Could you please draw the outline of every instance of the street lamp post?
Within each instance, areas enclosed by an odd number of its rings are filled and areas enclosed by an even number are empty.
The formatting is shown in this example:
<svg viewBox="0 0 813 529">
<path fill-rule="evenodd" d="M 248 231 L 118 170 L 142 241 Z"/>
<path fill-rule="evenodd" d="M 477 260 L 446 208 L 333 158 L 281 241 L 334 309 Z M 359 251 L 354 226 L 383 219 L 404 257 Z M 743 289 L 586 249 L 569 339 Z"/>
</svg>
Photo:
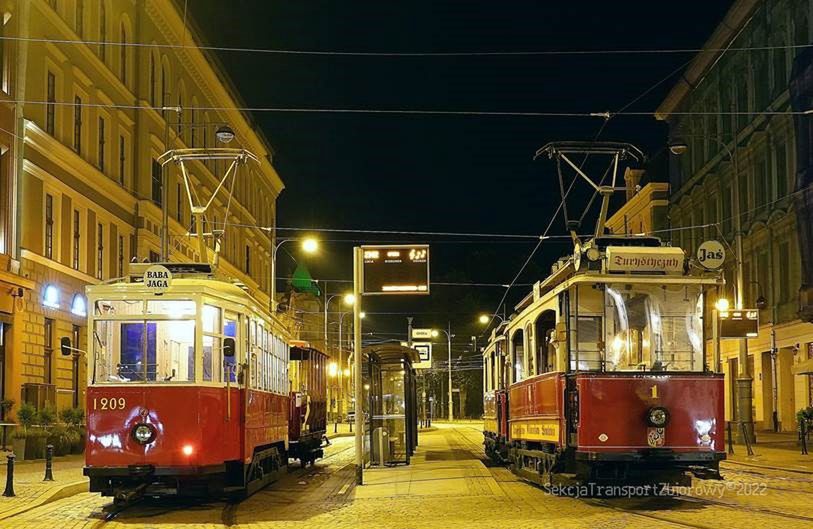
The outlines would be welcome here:
<svg viewBox="0 0 813 529">
<path fill-rule="evenodd" d="M 448 366 L 448 418 L 450 422 L 453 421 L 453 402 L 452 379 L 452 364 L 451 339 L 455 336 L 451 332 L 451 325 L 449 321 L 448 326 L 448 330 L 441 329 L 432 331 L 432 336 L 438 336 L 439 332 L 443 332 L 447 338 Z M 462 409 L 462 402 L 461 407 Z"/>
<path fill-rule="evenodd" d="M 736 286 L 735 297 L 735 307 L 742 310 L 744 301 L 743 256 L 742 225 L 740 206 L 740 177 L 736 150 L 732 151 L 726 143 L 716 136 L 690 135 L 690 137 L 709 139 L 717 143 L 727 154 L 733 165 L 734 181 L 732 188 L 733 216 L 735 236 L 735 258 L 736 262 L 735 273 Z M 747 434 L 753 440 L 753 413 L 751 404 L 753 380 L 748 367 L 748 347 L 747 338 L 738 340 L 738 370 L 736 382 L 737 392 L 736 412 L 739 422 L 744 423 Z M 689 148 L 688 144 L 681 142 L 676 142 L 669 145 L 670 152 L 675 155 L 685 154 Z"/>
<path fill-rule="evenodd" d="M 284 244 L 288 242 L 300 240 L 296 238 L 282 238 L 273 245 L 271 258 L 270 275 L 270 292 L 269 309 L 273 315 L 276 311 L 276 259 L 279 248 Z M 316 239 L 310 238 L 302 239 L 302 249 L 307 253 L 315 253 L 318 249 L 318 243 Z M 264 228 L 268 231 L 272 231 L 273 238 L 273 228 Z"/>
</svg>

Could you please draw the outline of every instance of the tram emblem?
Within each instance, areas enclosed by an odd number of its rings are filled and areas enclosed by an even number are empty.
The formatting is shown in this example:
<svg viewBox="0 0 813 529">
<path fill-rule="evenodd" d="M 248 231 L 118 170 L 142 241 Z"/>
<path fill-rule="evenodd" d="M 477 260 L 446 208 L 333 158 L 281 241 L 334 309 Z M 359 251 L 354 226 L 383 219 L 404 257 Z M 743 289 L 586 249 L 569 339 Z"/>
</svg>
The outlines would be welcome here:
<svg viewBox="0 0 813 529">
<path fill-rule="evenodd" d="M 665 428 L 660 428 L 650 427 L 647 431 L 647 442 L 649 446 L 654 448 L 663 446 L 665 442 Z"/>
</svg>

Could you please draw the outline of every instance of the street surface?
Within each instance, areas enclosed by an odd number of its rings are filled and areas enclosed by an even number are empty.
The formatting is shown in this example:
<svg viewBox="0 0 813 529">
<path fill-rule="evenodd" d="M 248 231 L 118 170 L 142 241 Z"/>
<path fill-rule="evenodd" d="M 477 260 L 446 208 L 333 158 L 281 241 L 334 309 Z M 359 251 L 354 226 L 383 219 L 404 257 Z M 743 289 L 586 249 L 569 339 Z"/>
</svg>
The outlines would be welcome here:
<svg viewBox="0 0 813 529">
<path fill-rule="evenodd" d="M 0 521 L 2 529 L 40 529 L 239 528 L 254 529 L 277 528 L 467 528 L 671 528 L 690 527 L 697 528 L 752 527 L 762 529 L 775 528 L 813 527 L 813 474 L 753 467 L 731 462 L 724 463 L 725 481 L 695 480 L 691 489 L 674 498 L 657 497 L 604 499 L 555 496 L 542 489 L 522 481 L 507 470 L 485 462 L 479 423 L 440 424 L 420 434 L 420 447 L 410 466 L 365 471 L 365 486 L 358 488 L 353 485 L 353 438 L 335 438 L 324 459 L 311 469 L 292 468 L 286 478 L 240 503 L 186 501 L 149 498 L 121 511 L 104 512 L 110 501 L 90 493 L 79 493 Z"/>
</svg>

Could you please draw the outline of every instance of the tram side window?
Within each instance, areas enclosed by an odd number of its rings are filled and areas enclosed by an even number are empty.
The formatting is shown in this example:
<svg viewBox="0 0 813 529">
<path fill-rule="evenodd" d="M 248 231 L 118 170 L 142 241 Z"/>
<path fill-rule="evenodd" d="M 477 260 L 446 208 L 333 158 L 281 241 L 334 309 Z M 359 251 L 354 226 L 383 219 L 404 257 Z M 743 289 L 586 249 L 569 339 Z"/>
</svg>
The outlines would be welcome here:
<svg viewBox="0 0 813 529">
<path fill-rule="evenodd" d="M 235 355 L 230 357 L 224 357 L 224 372 L 222 380 L 225 381 L 227 376 L 230 382 L 236 382 L 236 374 L 237 354 L 235 351 Z M 224 336 L 237 339 L 237 314 L 232 314 L 227 312 L 224 322 Z"/>
<path fill-rule="evenodd" d="M 203 381 L 221 380 L 220 367 L 222 363 L 222 340 L 221 309 L 211 305 L 204 305 L 203 310 L 203 353 L 202 357 Z"/>
<path fill-rule="evenodd" d="M 518 330 L 513 334 L 511 346 L 513 353 L 512 378 L 512 382 L 517 383 L 525 378 L 525 365 L 524 342 L 524 333 L 522 330 Z"/>
<path fill-rule="evenodd" d="M 604 291 L 591 285 L 578 285 L 571 299 L 575 309 L 571 311 L 571 345 L 570 370 L 600 370 L 602 366 L 602 359 L 604 343 L 602 337 L 602 318 L 604 311 Z"/>
</svg>

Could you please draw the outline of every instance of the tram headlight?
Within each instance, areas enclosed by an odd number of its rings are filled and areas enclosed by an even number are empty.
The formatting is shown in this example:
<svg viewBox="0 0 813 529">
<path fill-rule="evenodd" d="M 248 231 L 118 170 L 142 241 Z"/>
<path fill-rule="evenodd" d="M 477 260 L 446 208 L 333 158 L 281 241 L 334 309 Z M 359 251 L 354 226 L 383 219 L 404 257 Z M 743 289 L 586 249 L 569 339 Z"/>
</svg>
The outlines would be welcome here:
<svg viewBox="0 0 813 529">
<path fill-rule="evenodd" d="M 650 426 L 660 428 L 664 427 L 668 423 L 669 417 L 669 413 L 667 409 L 663 407 L 653 407 L 648 410 L 647 415 L 647 422 Z"/>
<path fill-rule="evenodd" d="M 133 430 L 133 438 L 141 444 L 146 444 L 150 442 L 154 439 L 155 435 L 155 431 L 153 427 L 147 424 L 137 424 Z"/>
</svg>

